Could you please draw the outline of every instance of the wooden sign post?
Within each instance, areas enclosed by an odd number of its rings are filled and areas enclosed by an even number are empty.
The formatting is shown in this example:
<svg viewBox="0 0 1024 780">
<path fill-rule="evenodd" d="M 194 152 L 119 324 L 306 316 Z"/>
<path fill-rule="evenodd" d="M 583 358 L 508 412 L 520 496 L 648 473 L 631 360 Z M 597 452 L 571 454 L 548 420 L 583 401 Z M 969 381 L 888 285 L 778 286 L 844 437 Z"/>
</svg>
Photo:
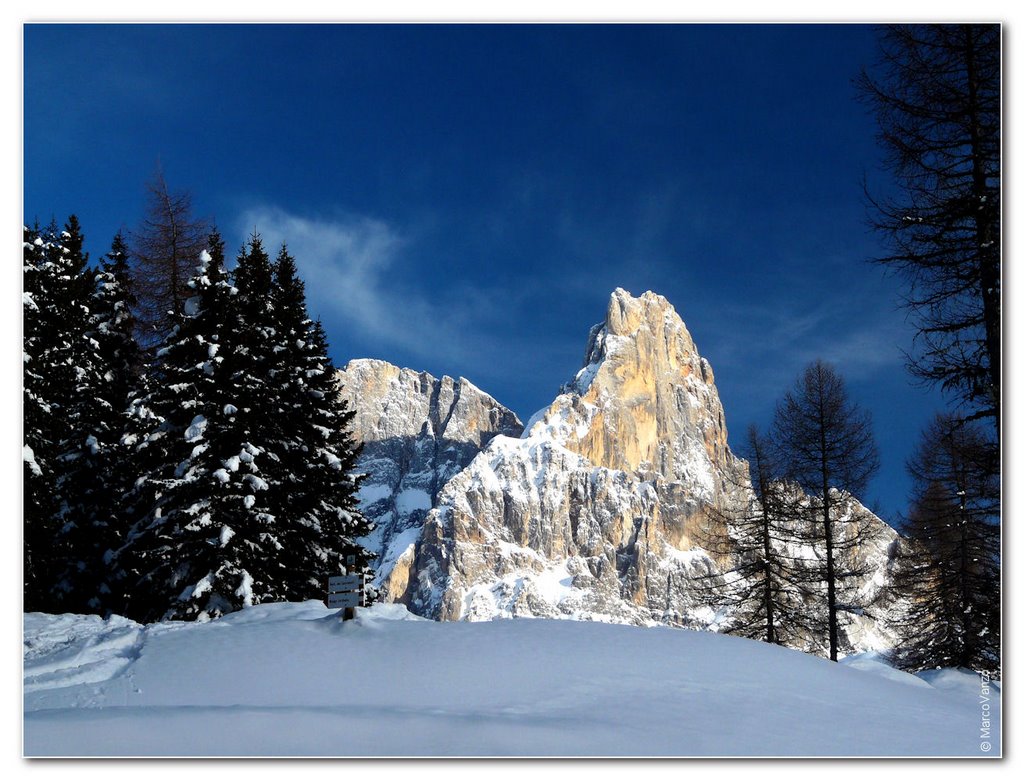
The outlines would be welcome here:
<svg viewBox="0 0 1024 780">
<path fill-rule="evenodd" d="M 328 581 L 327 604 L 328 609 L 342 609 L 342 620 L 348 620 L 355 617 L 355 607 L 364 606 L 363 575 L 359 574 L 330 576 Z"/>
</svg>

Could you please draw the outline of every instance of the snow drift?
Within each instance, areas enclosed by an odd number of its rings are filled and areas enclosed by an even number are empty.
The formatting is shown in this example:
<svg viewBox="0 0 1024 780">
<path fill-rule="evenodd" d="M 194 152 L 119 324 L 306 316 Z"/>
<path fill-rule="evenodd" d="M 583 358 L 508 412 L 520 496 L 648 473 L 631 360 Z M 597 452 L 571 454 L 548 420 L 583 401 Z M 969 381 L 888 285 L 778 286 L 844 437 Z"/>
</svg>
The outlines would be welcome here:
<svg viewBox="0 0 1024 780">
<path fill-rule="evenodd" d="M 788 649 L 713 633 L 588 622 L 530 619 L 440 623 L 416 618 L 399 605 L 376 605 L 345 624 L 319 602 L 258 605 L 207 623 L 161 623 L 144 626 L 117 617 L 27 614 L 24 625 L 24 753 L 29 756 L 902 756 L 999 755 L 999 685 L 990 686 L 991 750 L 985 754 L 979 734 L 981 681 L 973 675 L 949 670 L 923 678 L 900 673 L 866 657 L 838 665 Z"/>
</svg>

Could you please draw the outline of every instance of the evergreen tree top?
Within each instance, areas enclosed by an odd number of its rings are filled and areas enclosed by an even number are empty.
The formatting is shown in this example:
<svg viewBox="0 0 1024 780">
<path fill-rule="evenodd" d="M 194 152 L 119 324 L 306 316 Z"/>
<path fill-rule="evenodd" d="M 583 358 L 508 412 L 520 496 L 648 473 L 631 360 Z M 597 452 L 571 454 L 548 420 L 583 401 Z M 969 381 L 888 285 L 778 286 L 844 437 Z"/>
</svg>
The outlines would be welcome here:
<svg viewBox="0 0 1024 780">
<path fill-rule="evenodd" d="M 208 250 L 212 262 L 217 265 L 223 267 L 225 263 L 225 244 L 219 232 L 215 226 L 208 237 Z"/>
<path fill-rule="evenodd" d="M 305 286 L 299 275 L 295 261 L 283 243 L 274 265 L 274 287 L 272 297 L 278 321 L 277 325 L 282 337 L 294 342 L 286 345 L 290 348 L 297 347 L 295 340 L 306 341 L 309 324 L 309 320 L 305 302 Z"/>
<path fill-rule="evenodd" d="M 84 238 L 79 221 L 73 213 L 68 219 L 61 237 L 60 243 L 67 251 L 67 258 L 74 273 L 79 273 L 84 270 L 88 262 L 88 253 L 83 253 Z"/>
<path fill-rule="evenodd" d="M 122 231 L 119 231 L 112 241 L 110 251 L 100 259 L 100 278 L 101 293 L 111 294 L 116 287 L 118 298 L 122 301 L 129 311 L 134 311 L 137 305 L 137 300 L 134 293 L 131 270 L 128 262 L 129 252 L 126 240 Z"/>
<path fill-rule="evenodd" d="M 240 253 L 235 271 L 235 283 L 243 300 L 249 301 L 254 317 L 258 314 L 257 309 L 261 310 L 268 306 L 272 306 L 271 297 L 273 285 L 273 268 L 269 257 L 263 247 L 262 240 L 258 233 L 253 233 Z"/>
</svg>

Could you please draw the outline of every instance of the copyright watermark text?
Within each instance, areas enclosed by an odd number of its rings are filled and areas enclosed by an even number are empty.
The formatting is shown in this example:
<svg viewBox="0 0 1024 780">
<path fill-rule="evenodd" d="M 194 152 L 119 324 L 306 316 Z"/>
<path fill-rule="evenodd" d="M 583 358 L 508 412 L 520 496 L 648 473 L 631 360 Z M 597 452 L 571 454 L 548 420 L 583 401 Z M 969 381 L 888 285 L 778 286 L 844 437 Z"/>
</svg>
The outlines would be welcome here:
<svg viewBox="0 0 1024 780">
<path fill-rule="evenodd" d="M 981 671 L 981 685 L 979 696 L 980 714 L 981 714 L 979 734 L 979 748 L 984 754 L 992 751 L 991 730 L 991 696 L 990 673 L 986 671 Z"/>
</svg>

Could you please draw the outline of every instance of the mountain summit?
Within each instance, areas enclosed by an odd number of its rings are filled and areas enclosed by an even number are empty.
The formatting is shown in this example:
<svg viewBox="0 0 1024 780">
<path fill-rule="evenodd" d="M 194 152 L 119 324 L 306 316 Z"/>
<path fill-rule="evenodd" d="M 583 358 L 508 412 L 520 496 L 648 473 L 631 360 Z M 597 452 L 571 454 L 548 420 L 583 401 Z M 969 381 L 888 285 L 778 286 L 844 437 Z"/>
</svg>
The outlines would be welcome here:
<svg viewBox="0 0 1024 780">
<path fill-rule="evenodd" d="M 583 366 L 550 406 L 533 417 L 527 427 L 527 436 L 546 435 L 598 466 L 680 483 L 696 498 L 712 503 L 723 488 L 723 475 L 735 476 L 741 465 L 729 451 L 724 415 L 709 362 L 700 356 L 687 329 L 669 301 L 650 291 L 636 298 L 620 288 L 612 292 L 605 321 L 591 328 Z"/>
<path fill-rule="evenodd" d="M 552 402 L 522 427 L 513 413 L 463 379 L 437 379 L 377 361 L 352 361 L 339 377 L 357 414 L 356 435 L 365 445 L 361 468 L 370 475 L 361 495 L 364 509 L 380 526 L 366 542 L 378 555 L 378 582 L 387 600 L 403 603 L 418 615 L 445 620 L 527 616 L 572 618 L 648 625 L 661 624 L 710 628 L 717 616 L 698 599 L 695 581 L 727 565 L 699 545 L 703 535 L 721 531 L 722 516 L 750 491 L 747 464 L 730 451 L 724 414 L 710 364 L 698 352 L 682 319 L 665 298 L 650 291 L 636 297 L 618 288 L 610 296 L 605 319 L 590 330 L 582 367 Z M 873 554 L 884 567 L 884 546 L 894 534 L 890 530 Z M 858 504 L 849 508 L 873 523 L 882 523 Z"/>
</svg>

